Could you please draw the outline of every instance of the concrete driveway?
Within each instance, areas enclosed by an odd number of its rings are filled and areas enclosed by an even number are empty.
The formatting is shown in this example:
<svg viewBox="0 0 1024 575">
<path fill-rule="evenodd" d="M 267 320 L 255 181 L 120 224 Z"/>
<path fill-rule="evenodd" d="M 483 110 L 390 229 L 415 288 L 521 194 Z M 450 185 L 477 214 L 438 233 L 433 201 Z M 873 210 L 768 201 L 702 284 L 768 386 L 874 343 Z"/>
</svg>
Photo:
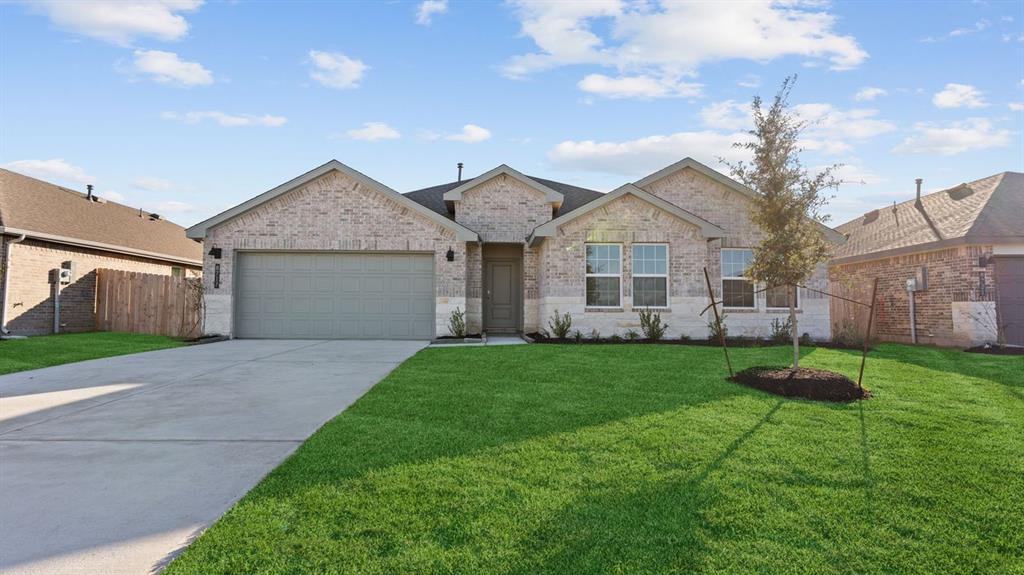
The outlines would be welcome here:
<svg viewBox="0 0 1024 575">
<path fill-rule="evenodd" d="M 425 346 L 427 342 L 234 340 L 226 342 L 122 356 L 0 376 L 0 572 L 9 575 L 28 573 L 145 574 L 159 569 L 196 534 L 205 529 L 318 428 L 356 400 L 397 365 Z"/>
</svg>

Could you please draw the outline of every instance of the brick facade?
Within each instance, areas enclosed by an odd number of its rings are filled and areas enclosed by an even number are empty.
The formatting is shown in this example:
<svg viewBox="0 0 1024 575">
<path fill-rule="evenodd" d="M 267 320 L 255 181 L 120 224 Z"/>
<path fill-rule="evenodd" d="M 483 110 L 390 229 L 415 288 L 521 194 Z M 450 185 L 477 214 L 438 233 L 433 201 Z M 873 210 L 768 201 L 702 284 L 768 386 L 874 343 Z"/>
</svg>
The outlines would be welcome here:
<svg viewBox="0 0 1024 575">
<path fill-rule="evenodd" d="M 553 207 L 547 200 L 544 193 L 533 188 L 506 174 L 500 174 L 463 192 L 461 201 L 455 202 L 455 221 L 478 233 L 482 242 L 491 243 L 523 243 L 528 235 L 538 226 L 552 219 Z"/>
<path fill-rule="evenodd" d="M 266 250 L 299 251 L 304 250 L 390 252 L 428 252 L 434 254 L 437 334 L 446 334 L 449 314 L 455 307 L 466 310 L 466 243 L 456 240 L 453 232 L 415 211 L 337 171 L 332 171 L 301 187 L 271 200 L 208 231 L 205 242 L 208 246 L 222 248 L 222 257 L 217 261 L 207 253 L 204 264 L 207 313 L 206 333 L 230 334 L 232 330 L 232 306 L 234 254 L 236 250 Z M 220 264 L 220 286 L 215 288 L 213 268 Z M 445 256 L 450 247 L 455 253 L 454 261 L 448 262 Z"/>
<path fill-rule="evenodd" d="M 910 297 L 906 288 L 906 280 L 918 277 L 924 267 L 927 271 L 927 288 L 915 293 L 915 319 L 918 343 L 952 346 L 969 346 L 995 340 L 995 267 L 991 257 L 994 249 L 989 245 L 973 245 L 921 252 L 847 264 L 831 266 L 829 272 L 832 285 L 838 290 L 857 295 L 857 299 L 869 300 L 870 286 L 876 276 L 879 280 L 873 337 L 881 341 L 911 342 Z M 833 320 L 837 325 L 845 320 L 856 321 L 842 305 L 835 301 L 833 305 Z"/>
<path fill-rule="evenodd" d="M 170 275 L 173 267 L 191 269 L 198 274 L 198 268 L 143 258 L 31 239 L 11 245 L 11 258 L 10 269 L 10 293 L 7 298 L 7 327 L 12 333 L 20 335 L 39 335 L 53 332 L 54 304 L 54 289 L 49 280 L 50 270 L 61 267 L 63 262 L 70 261 L 76 266 L 71 284 L 62 286 L 60 298 L 61 305 L 60 322 L 62 332 L 81 332 L 95 330 L 95 309 L 96 269 L 101 268 L 166 275 Z"/>
</svg>

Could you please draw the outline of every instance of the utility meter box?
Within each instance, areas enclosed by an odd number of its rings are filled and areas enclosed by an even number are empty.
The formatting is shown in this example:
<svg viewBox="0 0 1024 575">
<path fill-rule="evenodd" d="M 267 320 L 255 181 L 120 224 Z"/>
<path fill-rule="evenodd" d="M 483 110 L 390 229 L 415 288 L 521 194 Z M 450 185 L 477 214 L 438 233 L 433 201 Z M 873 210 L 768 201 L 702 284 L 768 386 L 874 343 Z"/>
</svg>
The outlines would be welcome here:
<svg viewBox="0 0 1024 575">
<path fill-rule="evenodd" d="M 62 285 L 66 285 L 71 283 L 72 279 L 72 270 L 67 268 L 60 268 L 58 271 L 59 283 Z"/>
<path fill-rule="evenodd" d="M 917 291 L 917 278 L 906 279 L 906 288 L 908 292 L 913 292 Z"/>
</svg>

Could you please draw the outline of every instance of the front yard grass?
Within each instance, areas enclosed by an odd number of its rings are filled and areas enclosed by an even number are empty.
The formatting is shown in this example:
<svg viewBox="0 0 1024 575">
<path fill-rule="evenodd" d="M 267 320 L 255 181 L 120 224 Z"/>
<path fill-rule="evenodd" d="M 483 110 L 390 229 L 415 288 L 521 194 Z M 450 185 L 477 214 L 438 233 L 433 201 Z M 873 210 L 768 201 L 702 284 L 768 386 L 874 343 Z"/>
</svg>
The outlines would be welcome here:
<svg viewBox="0 0 1024 575">
<path fill-rule="evenodd" d="M 0 341 L 0 374 L 10 373 L 99 358 L 156 350 L 184 345 L 180 340 L 164 336 L 141 334 L 106 332 L 82 333 L 38 336 Z"/>
<path fill-rule="evenodd" d="M 410 359 L 345 412 L 327 424 L 168 567 L 167 575 L 234 573 L 680 573 L 763 574 L 1024 573 L 1024 358 L 978 355 L 935 349 L 880 344 L 868 359 L 865 380 L 875 397 L 862 402 L 830 404 L 784 399 L 726 381 L 721 349 L 708 347 L 535 345 L 506 347 L 427 349 Z M 858 353 L 809 347 L 802 364 L 856 376 Z M 786 365 L 789 347 L 732 350 L 734 366 Z"/>
</svg>

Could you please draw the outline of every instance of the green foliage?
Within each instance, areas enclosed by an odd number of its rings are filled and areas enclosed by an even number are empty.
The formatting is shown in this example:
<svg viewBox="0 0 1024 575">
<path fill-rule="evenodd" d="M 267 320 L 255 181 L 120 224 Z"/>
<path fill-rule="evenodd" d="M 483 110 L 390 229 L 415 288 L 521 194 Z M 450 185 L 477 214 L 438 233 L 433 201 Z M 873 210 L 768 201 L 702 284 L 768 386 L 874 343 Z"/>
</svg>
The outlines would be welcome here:
<svg viewBox="0 0 1024 575">
<path fill-rule="evenodd" d="M 0 374 L 10 373 L 94 359 L 182 346 L 184 342 L 167 336 L 111 332 L 81 333 L 38 336 L 22 339 L 0 340 Z"/>
<path fill-rule="evenodd" d="M 712 313 L 707 321 L 707 325 L 709 333 L 708 338 L 709 340 L 720 341 L 721 338 L 728 338 L 728 327 L 726 324 L 727 313 L 720 313 L 720 322 L 715 321 L 715 317 Z M 721 327 L 721 331 L 719 331 L 719 322 Z"/>
<path fill-rule="evenodd" d="M 784 321 L 782 319 L 778 318 L 773 319 L 771 323 L 771 333 L 769 338 L 772 343 L 777 345 L 784 344 L 791 341 L 792 333 L 792 323 L 789 317 L 786 317 Z"/>
<path fill-rule="evenodd" d="M 852 318 L 844 317 L 840 321 L 833 325 L 832 342 L 849 347 L 862 347 L 864 342 L 863 335 L 858 328 L 856 323 Z"/>
<path fill-rule="evenodd" d="M 641 329 L 645 338 L 651 341 L 658 341 L 662 339 L 669 326 L 661 321 L 660 313 L 645 308 L 639 311 L 639 317 L 641 325 Z"/>
<path fill-rule="evenodd" d="M 593 328 L 591 332 L 589 340 L 590 339 L 596 341 L 600 340 L 601 339 L 601 335 L 599 331 L 595 328 Z"/>
<path fill-rule="evenodd" d="M 574 339 L 576 343 L 580 343 L 582 340 L 582 333 L 577 328 L 573 333 L 573 339 Z"/>
<path fill-rule="evenodd" d="M 628 329 L 625 335 L 625 339 L 630 342 L 634 342 L 639 339 L 640 333 L 633 329 Z"/>
<path fill-rule="evenodd" d="M 703 346 L 532 345 L 480 348 L 428 348 L 416 354 L 318 431 L 172 562 L 165 575 L 454 573 L 473 575 L 659 573 L 807 575 L 1020 574 L 1024 511 L 1020 497 L 1024 472 L 1024 407 L 1020 357 L 981 355 L 933 348 L 882 344 L 869 356 L 865 381 L 875 397 L 859 403 L 831 404 L 785 399 L 726 381 L 721 348 Z M 858 353 L 820 348 L 804 359 L 808 366 L 857 376 Z M 731 348 L 734 369 L 785 363 L 787 348 Z"/>
<path fill-rule="evenodd" d="M 623 340 L 622 335 L 621 337 L 618 333 L 614 333 L 610 336 L 609 340 L 614 343 L 621 343 Z"/>
<path fill-rule="evenodd" d="M 556 339 L 565 339 L 568 335 L 571 329 L 572 323 L 572 318 L 568 312 L 560 315 L 556 308 L 552 317 L 548 322 L 551 332 Z"/>
<path fill-rule="evenodd" d="M 466 335 L 465 313 L 461 309 L 457 307 L 450 314 L 448 322 L 448 328 L 452 336 L 456 338 L 464 338 Z"/>
</svg>

